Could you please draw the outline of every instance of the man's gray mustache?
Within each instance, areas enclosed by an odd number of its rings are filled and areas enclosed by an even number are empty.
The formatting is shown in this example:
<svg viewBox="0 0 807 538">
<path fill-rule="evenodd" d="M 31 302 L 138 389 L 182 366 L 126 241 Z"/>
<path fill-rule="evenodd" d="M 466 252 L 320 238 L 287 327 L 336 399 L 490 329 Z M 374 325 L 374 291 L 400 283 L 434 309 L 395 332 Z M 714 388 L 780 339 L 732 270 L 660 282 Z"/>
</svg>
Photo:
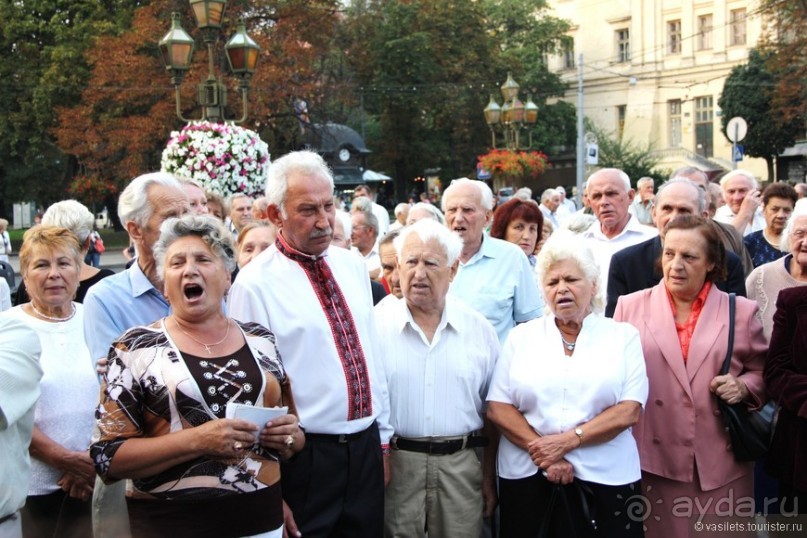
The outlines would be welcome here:
<svg viewBox="0 0 807 538">
<path fill-rule="evenodd" d="M 314 230 L 309 236 L 310 239 L 314 239 L 327 236 L 332 236 L 333 232 L 331 228 L 328 228 L 324 230 Z"/>
</svg>

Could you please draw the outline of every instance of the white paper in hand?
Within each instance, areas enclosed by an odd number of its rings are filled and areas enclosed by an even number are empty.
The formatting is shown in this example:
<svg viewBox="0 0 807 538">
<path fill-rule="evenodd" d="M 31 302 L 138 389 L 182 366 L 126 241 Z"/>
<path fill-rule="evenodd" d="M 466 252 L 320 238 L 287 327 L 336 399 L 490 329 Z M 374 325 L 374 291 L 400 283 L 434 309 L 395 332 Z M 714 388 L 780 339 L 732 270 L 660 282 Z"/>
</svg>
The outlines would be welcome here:
<svg viewBox="0 0 807 538">
<path fill-rule="evenodd" d="M 241 419 L 251 422 L 257 426 L 258 430 L 256 433 L 256 442 L 261 431 L 266 423 L 278 417 L 288 414 L 288 407 L 274 407 L 270 408 L 250 406 L 238 403 L 230 402 L 227 406 L 225 414 L 225 418 L 232 419 Z"/>
</svg>

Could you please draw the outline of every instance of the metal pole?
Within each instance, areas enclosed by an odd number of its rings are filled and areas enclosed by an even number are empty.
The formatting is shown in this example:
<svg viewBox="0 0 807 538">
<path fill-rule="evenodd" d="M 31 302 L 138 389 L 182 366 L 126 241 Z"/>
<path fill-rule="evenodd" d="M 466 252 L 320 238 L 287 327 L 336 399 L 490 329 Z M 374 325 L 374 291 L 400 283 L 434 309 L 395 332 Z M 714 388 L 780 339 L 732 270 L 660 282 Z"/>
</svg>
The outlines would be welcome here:
<svg viewBox="0 0 807 538">
<path fill-rule="evenodd" d="M 739 123 L 734 123 L 734 135 L 732 145 L 732 154 L 731 158 L 732 162 L 732 169 L 735 170 L 737 169 L 736 150 L 737 142 L 739 135 Z"/>
<path fill-rule="evenodd" d="M 578 59 L 578 93 L 577 116 L 577 144 L 576 181 L 577 191 L 576 200 L 579 208 L 583 207 L 582 201 L 584 173 L 584 164 L 585 160 L 584 155 L 585 150 L 584 133 L 583 110 L 583 55 L 581 52 Z"/>
</svg>

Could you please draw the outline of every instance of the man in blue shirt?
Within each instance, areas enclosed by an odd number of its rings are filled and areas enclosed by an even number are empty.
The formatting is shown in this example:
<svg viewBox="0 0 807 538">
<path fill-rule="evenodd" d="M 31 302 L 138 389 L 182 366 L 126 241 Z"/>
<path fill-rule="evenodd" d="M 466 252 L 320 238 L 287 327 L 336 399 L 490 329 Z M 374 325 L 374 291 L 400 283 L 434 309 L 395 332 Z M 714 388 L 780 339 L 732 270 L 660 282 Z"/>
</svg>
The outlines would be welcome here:
<svg viewBox="0 0 807 538">
<path fill-rule="evenodd" d="M 543 305 L 528 259 L 520 248 L 514 244 L 487 236 L 484 231 L 492 215 L 493 197 L 491 190 L 484 182 L 462 178 L 453 181 L 443 194 L 442 205 L 448 228 L 460 236 L 463 242 L 459 268 L 450 288 L 449 292 L 485 316 L 493 325 L 496 330 L 500 343 L 504 342 L 511 329 L 517 324 L 541 316 Z"/>
<path fill-rule="evenodd" d="M 112 342 L 128 329 L 136 326 L 147 325 L 167 315 L 171 308 L 162 293 L 162 282 L 158 273 L 152 249 L 159 236 L 161 223 L 169 218 L 182 216 L 190 210 L 189 200 L 182 186 L 174 176 L 164 173 L 152 173 L 139 176 L 131 182 L 121 194 L 118 205 L 119 216 L 136 248 L 137 258 L 129 268 L 122 272 L 104 279 L 90 288 L 84 300 L 85 338 L 92 357 L 96 360 L 106 359 Z M 124 496 L 125 480 L 105 488 L 97 478 L 93 499 L 93 531 L 96 538 L 125 538 L 131 535 Z"/>
</svg>

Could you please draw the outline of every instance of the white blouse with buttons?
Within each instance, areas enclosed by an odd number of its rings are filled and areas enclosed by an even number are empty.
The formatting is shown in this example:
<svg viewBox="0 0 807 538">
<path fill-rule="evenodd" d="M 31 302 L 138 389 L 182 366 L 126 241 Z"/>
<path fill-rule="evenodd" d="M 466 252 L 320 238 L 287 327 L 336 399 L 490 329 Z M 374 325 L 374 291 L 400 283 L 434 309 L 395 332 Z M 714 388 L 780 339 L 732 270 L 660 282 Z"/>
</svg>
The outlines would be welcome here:
<svg viewBox="0 0 807 538">
<path fill-rule="evenodd" d="M 589 421 L 610 407 L 622 401 L 635 401 L 644 406 L 648 392 L 648 383 L 639 334 L 633 326 L 594 314 L 585 317 L 572 357 L 565 355 L 560 333 L 555 324 L 555 317 L 550 315 L 519 325 L 511 331 L 495 369 L 487 400 L 510 404 L 519 410 L 533 428 L 542 435 L 563 433 Z M 622 485 L 638 480 L 641 475 L 637 445 L 628 428 L 606 443 L 584 446 L 568 453 L 565 458 L 573 465 L 575 476 L 584 480 L 607 485 Z M 538 470 L 528 453 L 502 437 L 498 454 L 498 474 L 505 479 L 519 479 L 534 475 Z"/>
</svg>

